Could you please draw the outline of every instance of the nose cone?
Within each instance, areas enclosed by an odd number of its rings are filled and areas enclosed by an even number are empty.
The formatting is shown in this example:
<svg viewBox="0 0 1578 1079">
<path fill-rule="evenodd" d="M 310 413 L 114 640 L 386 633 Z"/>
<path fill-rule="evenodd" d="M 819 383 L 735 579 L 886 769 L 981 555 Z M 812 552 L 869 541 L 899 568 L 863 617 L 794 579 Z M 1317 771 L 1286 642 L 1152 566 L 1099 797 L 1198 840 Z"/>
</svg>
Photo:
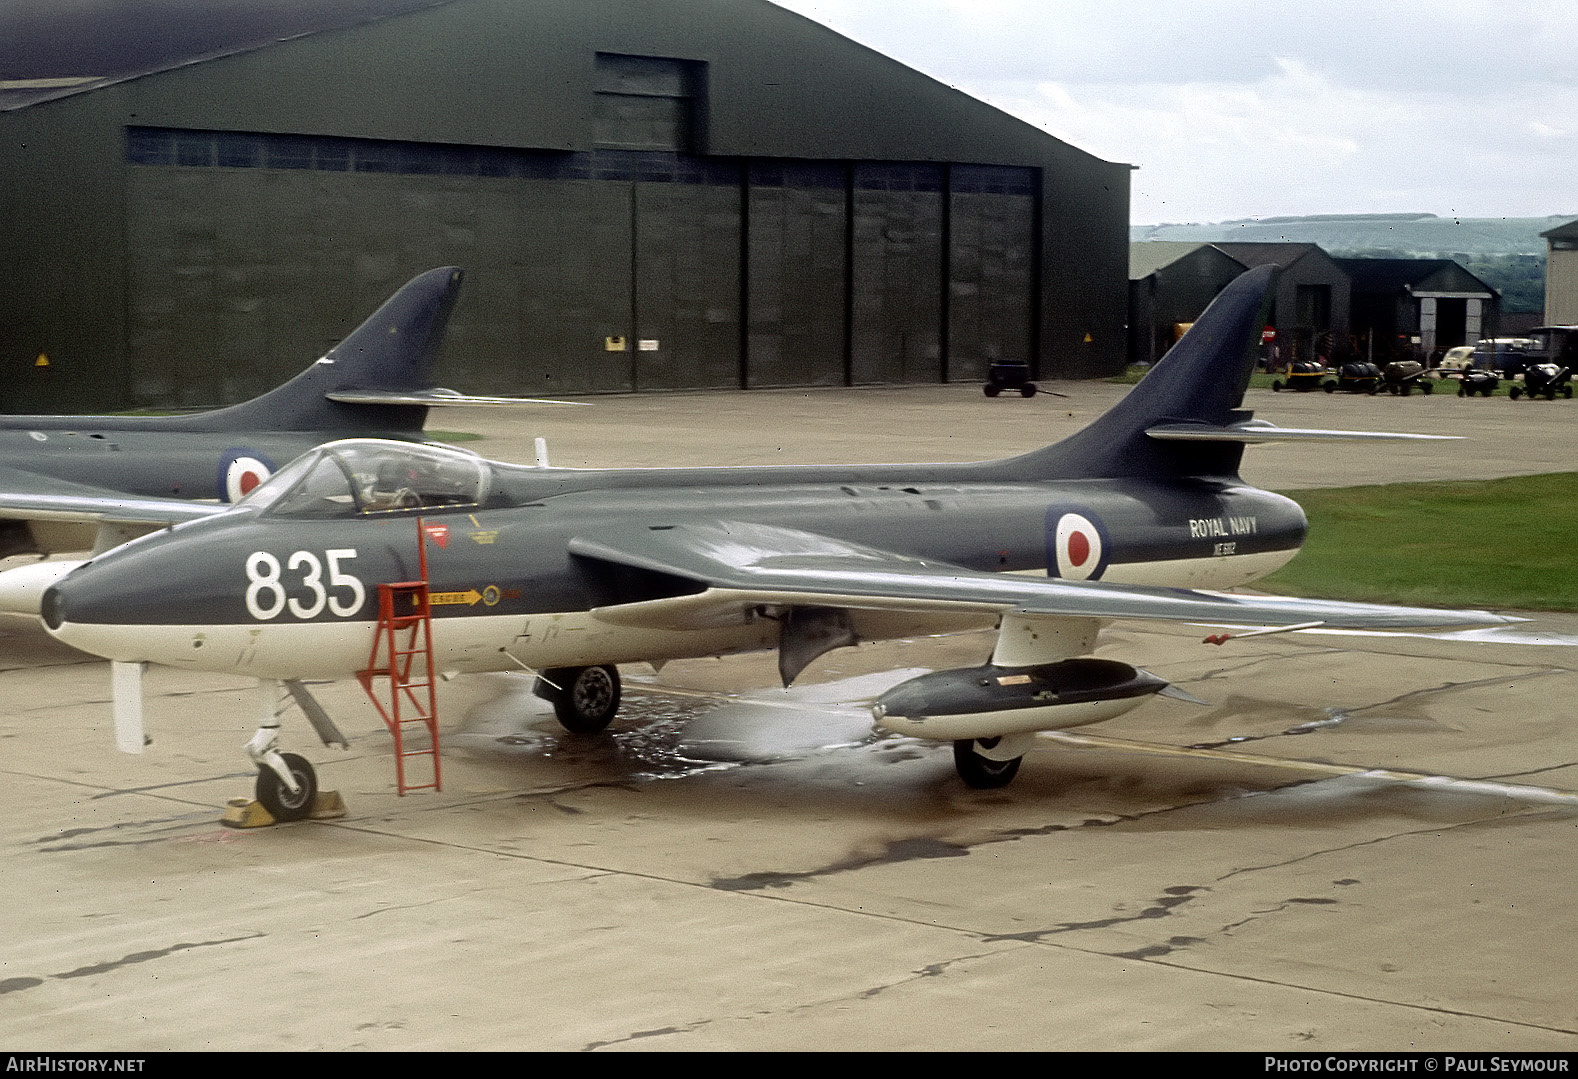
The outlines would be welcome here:
<svg viewBox="0 0 1578 1079">
<path fill-rule="evenodd" d="M 64 603 L 58 583 L 47 587 L 40 602 L 40 614 L 47 629 L 53 632 L 58 631 L 65 622 Z"/>
<path fill-rule="evenodd" d="M 202 542 L 194 529 L 184 536 L 179 529 L 172 533 L 157 533 L 132 542 L 80 564 L 42 590 L 38 611 L 47 630 L 58 640 L 91 654 L 122 661 L 152 660 L 150 635 L 161 628 L 191 622 L 195 612 L 216 608 L 213 580 L 233 581 L 237 572 L 215 574 Z"/>
<path fill-rule="evenodd" d="M 45 627 L 58 640 L 84 651 L 107 658 L 128 660 L 143 658 L 128 653 L 134 651 L 135 631 L 131 624 L 133 617 L 129 608 L 122 615 L 95 598 L 102 597 L 104 574 L 97 572 L 93 560 L 77 567 L 44 590 L 39 606 L 39 613 Z"/>
</svg>

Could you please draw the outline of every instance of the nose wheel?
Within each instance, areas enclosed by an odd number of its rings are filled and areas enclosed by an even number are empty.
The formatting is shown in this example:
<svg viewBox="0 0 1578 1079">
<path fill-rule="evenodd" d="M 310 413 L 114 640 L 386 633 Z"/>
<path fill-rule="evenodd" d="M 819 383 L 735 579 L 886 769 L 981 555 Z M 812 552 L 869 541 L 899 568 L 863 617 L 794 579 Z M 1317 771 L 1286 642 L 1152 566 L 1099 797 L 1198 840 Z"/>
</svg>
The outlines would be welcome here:
<svg viewBox="0 0 1578 1079">
<path fill-rule="evenodd" d="M 255 791 L 256 800 L 279 822 L 292 821 L 306 818 L 312 810 L 318 791 L 318 785 L 315 769 L 305 758 L 293 753 L 279 753 L 279 758 L 297 787 L 294 791 L 268 763 L 260 765 Z"/>
<path fill-rule="evenodd" d="M 255 828 L 312 817 L 320 819 L 345 815 L 344 804 L 337 791 L 321 791 L 314 766 L 304 756 L 280 750 L 278 716 L 271 711 L 276 698 L 276 688 L 266 683 L 260 687 L 260 701 L 271 708 L 265 720 L 246 745 L 246 753 L 258 770 L 254 789 L 255 799 L 250 801 L 243 797 L 232 798 L 221 822 L 235 828 Z"/>
</svg>

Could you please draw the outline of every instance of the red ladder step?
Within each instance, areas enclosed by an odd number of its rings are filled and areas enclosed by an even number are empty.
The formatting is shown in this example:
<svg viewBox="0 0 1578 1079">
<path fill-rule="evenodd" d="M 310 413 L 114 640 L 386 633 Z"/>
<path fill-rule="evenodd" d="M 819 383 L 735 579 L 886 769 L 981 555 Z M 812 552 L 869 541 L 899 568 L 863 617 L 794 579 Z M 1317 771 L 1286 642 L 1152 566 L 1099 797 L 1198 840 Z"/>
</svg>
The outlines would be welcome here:
<svg viewBox="0 0 1578 1079">
<path fill-rule="evenodd" d="M 441 778 L 435 678 L 426 554 L 426 534 L 419 517 L 417 521 L 421 580 L 378 584 L 379 616 L 367 667 L 356 676 L 394 739 L 397 787 L 401 796 L 413 790 L 441 790 Z M 431 759 L 430 782 L 407 781 L 406 760 L 423 757 Z M 406 747 L 407 727 L 420 724 L 427 733 L 427 746 Z"/>
</svg>

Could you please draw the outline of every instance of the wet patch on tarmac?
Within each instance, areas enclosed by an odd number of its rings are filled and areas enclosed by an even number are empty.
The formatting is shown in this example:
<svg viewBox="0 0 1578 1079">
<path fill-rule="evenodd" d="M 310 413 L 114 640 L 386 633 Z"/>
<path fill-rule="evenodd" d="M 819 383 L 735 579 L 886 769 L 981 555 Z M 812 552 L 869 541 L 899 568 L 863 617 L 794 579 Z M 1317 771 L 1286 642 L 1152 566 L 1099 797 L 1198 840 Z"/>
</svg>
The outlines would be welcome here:
<svg viewBox="0 0 1578 1079">
<path fill-rule="evenodd" d="M 799 881 L 881 865 L 929 859 L 963 857 L 970 853 L 969 847 L 929 837 L 912 837 L 888 843 L 878 854 L 852 857 L 821 868 L 800 872 L 757 872 L 731 878 L 714 878 L 710 886 L 723 891 L 746 891 L 789 886 Z"/>
<path fill-rule="evenodd" d="M 1168 917 L 1176 910 L 1211 890 L 1202 886 L 1175 886 L 1164 889 L 1162 895 L 1150 901 L 1149 905 L 1134 914 L 1082 922 L 1059 923 L 1045 929 L 1009 934 L 983 935 L 981 939 L 988 943 L 1008 941 L 1038 943 L 1049 937 L 1077 931 L 1106 929 L 1131 923 Z"/>
<path fill-rule="evenodd" d="M 671 780 L 743 766 L 785 762 L 883 743 L 888 761 L 915 759 L 925 754 L 921 744 L 874 730 L 868 702 L 893 684 L 923 672 L 919 669 L 905 669 L 821 684 L 729 694 L 696 691 L 628 677 L 618 719 L 606 733 L 578 736 L 564 731 L 553 714 L 551 705 L 532 694 L 530 678 L 501 675 L 496 695 L 470 709 L 460 732 L 446 736 L 446 745 L 480 755 L 539 757 L 598 767 L 632 781 Z"/>
<path fill-rule="evenodd" d="M 165 958 L 189 951 L 260 939 L 267 934 L 252 933 L 238 936 L 205 941 L 177 943 L 161 949 L 153 949 L 130 953 L 117 960 L 111 960 L 41 977 L 18 977 L 0 981 L 0 995 L 39 987 L 49 980 L 67 980 L 105 974 L 127 967 Z"/>
<path fill-rule="evenodd" d="M 1181 936 L 1174 936 L 1163 945 L 1153 945 L 1125 952 L 1105 953 L 1117 958 L 1140 960 L 1157 959 L 1171 954 L 1176 951 L 1193 945 L 1206 943 L 1204 938 Z"/>
<path fill-rule="evenodd" d="M 111 847 L 139 846 L 169 841 L 190 829 L 195 823 L 210 827 L 214 822 L 214 813 L 211 808 L 171 817 L 119 822 L 101 827 L 69 829 L 53 835 L 39 837 L 33 841 L 40 850 L 51 853 L 75 851 Z M 111 837 L 79 842 L 86 836 L 97 836 L 105 834 Z"/>
</svg>

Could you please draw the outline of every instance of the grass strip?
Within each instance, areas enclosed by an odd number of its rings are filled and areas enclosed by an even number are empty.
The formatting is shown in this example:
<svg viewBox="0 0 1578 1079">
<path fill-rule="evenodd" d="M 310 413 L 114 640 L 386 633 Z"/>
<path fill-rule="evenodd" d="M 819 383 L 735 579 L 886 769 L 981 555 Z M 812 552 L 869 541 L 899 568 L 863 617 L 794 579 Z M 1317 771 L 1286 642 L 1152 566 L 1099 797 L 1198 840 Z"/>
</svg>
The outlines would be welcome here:
<svg viewBox="0 0 1578 1079">
<path fill-rule="evenodd" d="M 1268 591 L 1312 597 L 1439 606 L 1578 611 L 1578 573 L 1574 573 L 1573 554 L 1578 535 L 1578 473 L 1558 473 L 1478 481 L 1411 483 L 1285 492 L 1303 507 L 1310 523 L 1306 547 L 1288 566 L 1255 584 Z"/>
</svg>

